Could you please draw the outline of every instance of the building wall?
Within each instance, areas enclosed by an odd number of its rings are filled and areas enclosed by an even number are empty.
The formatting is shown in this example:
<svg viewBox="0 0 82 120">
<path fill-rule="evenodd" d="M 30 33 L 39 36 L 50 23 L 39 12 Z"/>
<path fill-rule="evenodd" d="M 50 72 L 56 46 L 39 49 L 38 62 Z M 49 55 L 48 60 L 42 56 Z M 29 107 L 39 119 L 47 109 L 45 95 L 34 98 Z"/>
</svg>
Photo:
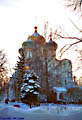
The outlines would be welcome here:
<svg viewBox="0 0 82 120">
<path fill-rule="evenodd" d="M 34 49 L 30 51 L 32 51 L 32 58 L 29 59 L 28 57 L 27 62 L 31 69 L 35 71 L 39 77 L 39 81 L 41 86 L 43 87 L 41 88 L 45 88 L 46 82 L 46 63 L 47 61 L 48 71 L 48 79 L 49 85 L 50 87 L 57 86 L 64 86 L 68 84 L 72 84 L 73 83 L 72 78 L 72 65 L 70 60 L 66 59 L 59 61 L 61 60 L 57 60 L 55 56 L 54 57 L 52 56 L 51 58 L 50 54 L 46 57 L 45 53 L 44 55 L 42 49 L 43 48 L 45 47 L 42 46 L 38 46 Z M 49 58 L 51 59 L 48 59 Z"/>
<path fill-rule="evenodd" d="M 72 75 L 72 65 L 70 60 L 65 59 L 60 61 L 56 59 L 54 59 L 50 62 L 52 63 L 49 63 L 48 72 L 49 70 L 50 77 L 49 75 L 49 80 L 50 80 L 54 81 L 51 83 L 51 86 L 64 86 L 68 84 L 73 84 Z"/>
</svg>

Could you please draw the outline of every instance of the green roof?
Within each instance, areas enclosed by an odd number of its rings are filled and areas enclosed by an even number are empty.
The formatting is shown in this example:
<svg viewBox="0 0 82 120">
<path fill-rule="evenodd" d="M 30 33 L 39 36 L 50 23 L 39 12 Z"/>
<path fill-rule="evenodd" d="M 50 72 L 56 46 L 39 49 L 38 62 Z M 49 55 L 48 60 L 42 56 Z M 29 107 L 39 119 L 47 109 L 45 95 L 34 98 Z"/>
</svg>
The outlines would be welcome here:
<svg viewBox="0 0 82 120">
<path fill-rule="evenodd" d="M 30 39 L 26 40 L 28 41 L 23 42 L 22 47 L 25 48 L 32 48 L 34 45 L 34 41 L 33 41 Z"/>
<path fill-rule="evenodd" d="M 19 52 L 22 57 L 24 55 L 24 51 L 23 48 L 21 48 L 20 47 Z"/>
</svg>

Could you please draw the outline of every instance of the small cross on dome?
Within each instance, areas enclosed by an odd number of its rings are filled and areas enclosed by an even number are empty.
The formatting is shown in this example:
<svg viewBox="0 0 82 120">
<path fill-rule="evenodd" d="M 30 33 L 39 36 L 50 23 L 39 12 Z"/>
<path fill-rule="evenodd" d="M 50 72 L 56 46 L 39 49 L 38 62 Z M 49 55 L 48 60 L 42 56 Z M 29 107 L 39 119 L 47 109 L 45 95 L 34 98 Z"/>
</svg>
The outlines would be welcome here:
<svg viewBox="0 0 82 120">
<path fill-rule="evenodd" d="M 50 32 L 50 40 L 52 40 L 52 32 Z"/>
<path fill-rule="evenodd" d="M 39 27 L 35 26 L 34 28 L 36 33 L 37 32 L 37 28 Z"/>
</svg>

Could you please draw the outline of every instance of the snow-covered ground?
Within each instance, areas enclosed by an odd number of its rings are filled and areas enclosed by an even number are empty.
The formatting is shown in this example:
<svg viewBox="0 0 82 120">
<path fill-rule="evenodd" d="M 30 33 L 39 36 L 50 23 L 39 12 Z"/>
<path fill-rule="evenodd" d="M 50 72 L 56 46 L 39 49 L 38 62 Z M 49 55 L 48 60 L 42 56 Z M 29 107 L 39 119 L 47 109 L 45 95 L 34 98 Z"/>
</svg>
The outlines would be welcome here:
<svg viewBox="0 0 82 120">
<path fill-rule="evenodd" d="M 12 103 L 10 102 L 9 104 L 1 103 L 0 104 L 0 120 L 82 120 L 82 106 L 78 105 L 64 105 L 48 104 L 41 104 L 40 107 L 35 107 L 31 109 L 29 108 L 30 107 L 22 103 L 16 103 L 18 102 Z M 13 107 L 13 105 L 17 105 L 15 104 L 20 105 L 20 108 Z"/>
</svg>

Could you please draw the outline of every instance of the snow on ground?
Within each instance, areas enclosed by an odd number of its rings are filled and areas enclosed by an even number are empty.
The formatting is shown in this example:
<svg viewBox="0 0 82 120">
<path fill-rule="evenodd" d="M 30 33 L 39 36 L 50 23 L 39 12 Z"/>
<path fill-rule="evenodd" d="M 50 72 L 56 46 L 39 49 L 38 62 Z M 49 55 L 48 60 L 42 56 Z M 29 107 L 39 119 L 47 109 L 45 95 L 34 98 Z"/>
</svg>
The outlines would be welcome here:
<svg viewBox="0 0 82 120">
<path fill-rule="evenodd" d="M 1 103 L 0 104 L 0 120 L 4 120 L 2 119 L 9 120 L 18 120 L 22 119 L 23 120 L 82 120 L 82 106 L 78 105 L 64 105 L 48 104 L 41 104 L 40 107 L 34 107 L 31 109 L 30 110 L 29 106 L 22 103 L 18 103 L 18 102 L 13 103 L 9 102 L 9 104 Z M 20 108 L 13 107 L 13 105 L 20 105 Z"/>
</svg>

